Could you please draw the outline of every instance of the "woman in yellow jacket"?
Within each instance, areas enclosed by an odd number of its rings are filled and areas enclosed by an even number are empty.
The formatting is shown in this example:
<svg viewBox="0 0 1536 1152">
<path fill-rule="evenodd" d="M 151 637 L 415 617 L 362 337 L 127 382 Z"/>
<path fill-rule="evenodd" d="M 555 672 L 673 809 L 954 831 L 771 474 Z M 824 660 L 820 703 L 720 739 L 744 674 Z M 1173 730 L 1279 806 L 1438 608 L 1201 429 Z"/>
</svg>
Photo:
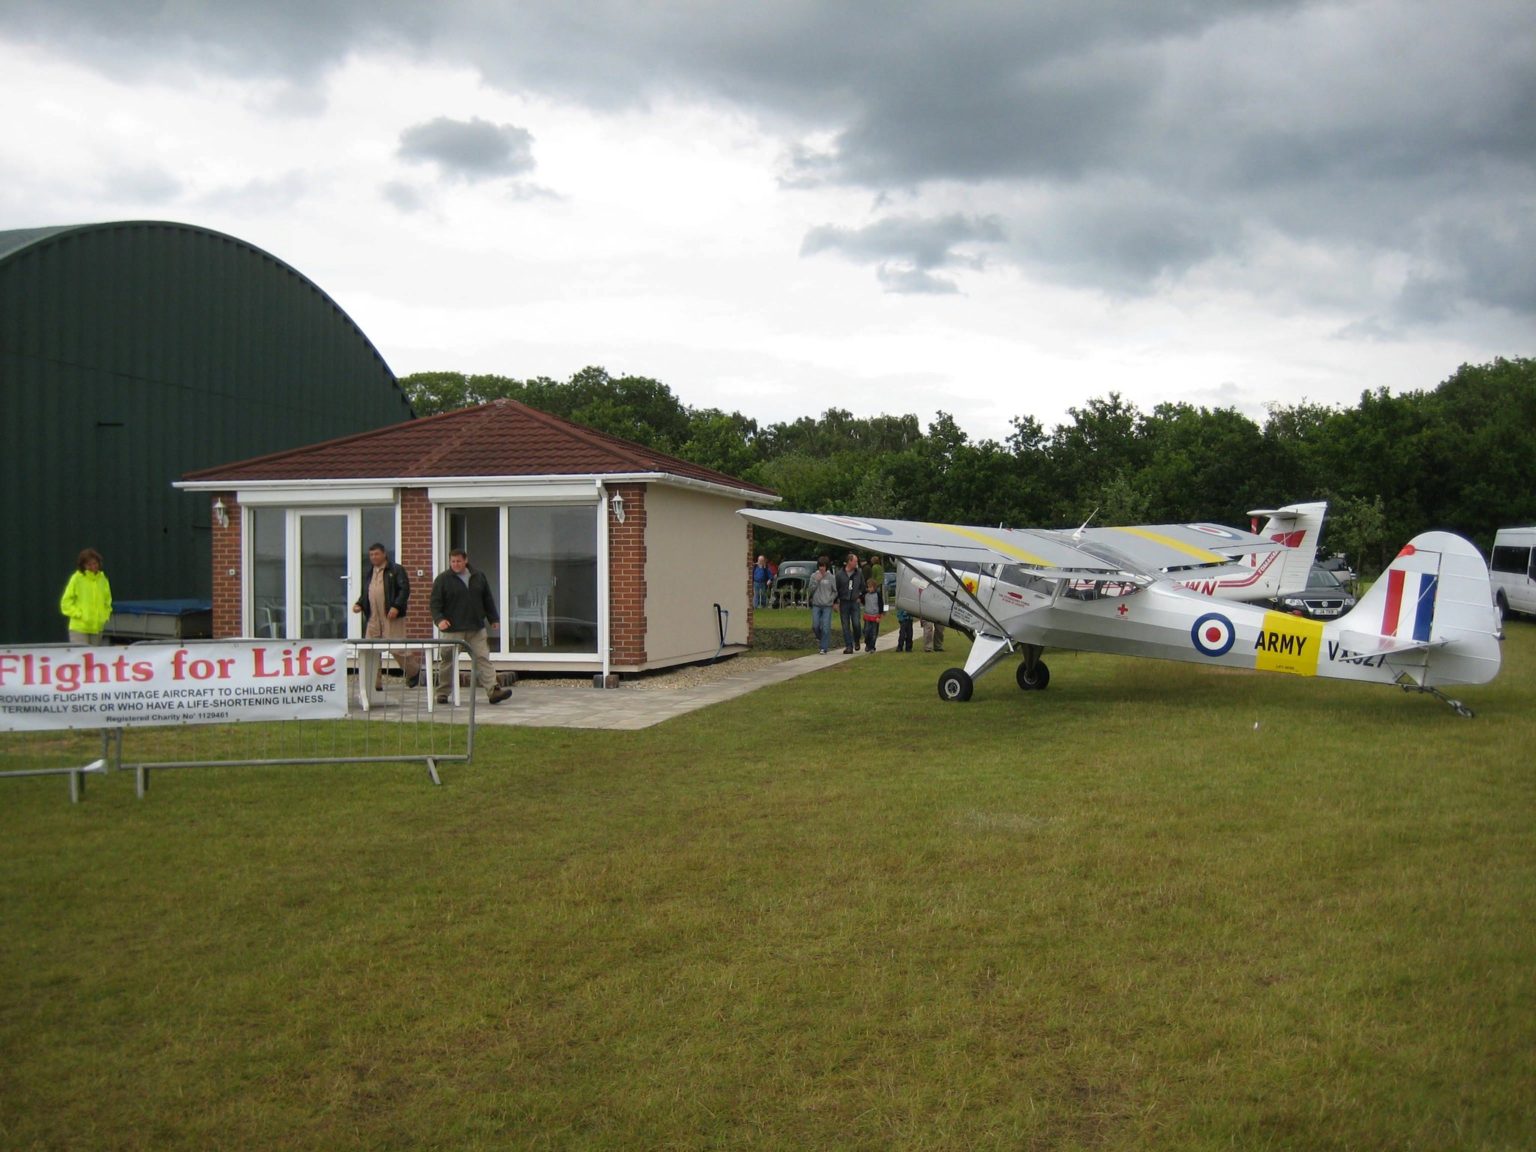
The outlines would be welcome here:
<svg viewBox="0 0 1536 1152">
<path fill-rule="evenodd" d="M 87 548 L 79 553 L 76 573 L 72 575 L 61 598 L 60 610 L 68 619 L 68 639 L 72 645 L 100 645 L 103 640 L 103 629 L 112 613 L 112 600 L 109 582 L 102 570 L 102 557 L 95 549 Z"/>
</svg>

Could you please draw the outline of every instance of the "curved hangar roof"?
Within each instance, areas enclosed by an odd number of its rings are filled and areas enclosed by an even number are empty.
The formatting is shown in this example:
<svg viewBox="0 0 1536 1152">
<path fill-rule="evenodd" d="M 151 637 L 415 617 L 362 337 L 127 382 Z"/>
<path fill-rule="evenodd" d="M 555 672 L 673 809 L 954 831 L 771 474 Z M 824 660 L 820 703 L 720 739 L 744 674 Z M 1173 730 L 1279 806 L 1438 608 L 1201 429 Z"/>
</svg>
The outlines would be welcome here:
<svg viewBox="0 0 1536 1152">
<path fill-rule="evenodd" d="M 0 601 L 0 643 L 62 638 L 56 597 L 82 546 L 103 551 L 116 597 L 144 599 L 208 595 L 208 507 L 171 487 L 172 480 L 187 471 L 395 424 L 412 416 L 407 398 L 375 346 L 328 295 L 295 269 L 245 241 L 206 229 L 174 222 L 137 221 L 71 225 L 0 232 L 0 399 L 16 444 L 0 457 L 0 513 L 11 526 L 13 569 L 39 575 Z"/>
</svg>

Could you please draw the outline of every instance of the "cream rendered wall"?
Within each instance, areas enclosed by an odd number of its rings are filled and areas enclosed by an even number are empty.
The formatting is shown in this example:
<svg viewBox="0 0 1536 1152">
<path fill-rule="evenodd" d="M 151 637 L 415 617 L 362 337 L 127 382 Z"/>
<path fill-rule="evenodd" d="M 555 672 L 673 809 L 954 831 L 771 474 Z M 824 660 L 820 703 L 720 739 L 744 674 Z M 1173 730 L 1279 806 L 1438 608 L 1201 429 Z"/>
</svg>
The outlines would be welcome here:
<svg viewBox="0 0 1536 1152">
<path fill-rule="evenodd" d="M 654 484 L 647 487 L 646 598 L 648 667 L 711 658 L 720 646 L 713 603 L 728 611 L 727 645 L 745 646 L 750 604 L 748 542 L 749 524 L 736 514 L 743 501 Z"/>
</svg>

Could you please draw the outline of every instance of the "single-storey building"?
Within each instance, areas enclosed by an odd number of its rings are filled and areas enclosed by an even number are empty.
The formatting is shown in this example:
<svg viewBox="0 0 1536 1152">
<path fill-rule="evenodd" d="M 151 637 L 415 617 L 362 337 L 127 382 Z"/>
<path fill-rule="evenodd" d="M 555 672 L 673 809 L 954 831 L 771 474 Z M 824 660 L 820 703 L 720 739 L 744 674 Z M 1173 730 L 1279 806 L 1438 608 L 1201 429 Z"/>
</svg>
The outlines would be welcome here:
<svg viewBox="0 0 1536 1152">
<path fill-rule="evenodd" d="M 368 545 L 383 542 L 413 581 L 407 625 L 413 638 L 434 635 L 428 605 L 431 580 L 446 567 L 450 549 L 465 547 L 472 566 L 486 574 L 501 612 L 501 628 L 490 644 L 499 667 L 520 671 L 590 672 L 604 677 L 705 660 L 751 643 L 751 527 L 734 513 L 744 505 L 777 503 L 773 491 L 505 400 L 187 474 L 176 487 L 205 494 L 212 518 L 213 630 L 217 637 L 262 636 L 293 639 L 358 636 L 361 621 L 348 609 L 361 593 Z"/>
</svg>

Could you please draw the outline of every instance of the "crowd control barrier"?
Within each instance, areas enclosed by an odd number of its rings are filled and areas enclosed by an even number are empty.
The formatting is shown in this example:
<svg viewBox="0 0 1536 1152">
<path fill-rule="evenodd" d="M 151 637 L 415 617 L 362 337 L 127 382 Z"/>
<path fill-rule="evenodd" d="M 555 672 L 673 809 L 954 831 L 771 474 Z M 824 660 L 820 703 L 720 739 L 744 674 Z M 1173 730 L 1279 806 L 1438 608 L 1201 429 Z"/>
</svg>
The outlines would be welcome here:
<svg viewBox="0 0 1536 1152">
<path fill-rule="evenodd" d="M 132 770 L 140 799 L 147 795 L 152 774 L 175 769 L 310 764 L 419 763 L 437 785 L 441 763 L 469 763 L 473 753 L 477 693 L 462 686 L 467 644 L 443 640 L 240 640 L 83 647 L 54 645 L 0 648 L 0 778 L 66 776 L 72 803 L 84 799 L 87 777 Z M 447 684 L 437 683 L 438 658 L 452 655 Z"/>
</svg>

